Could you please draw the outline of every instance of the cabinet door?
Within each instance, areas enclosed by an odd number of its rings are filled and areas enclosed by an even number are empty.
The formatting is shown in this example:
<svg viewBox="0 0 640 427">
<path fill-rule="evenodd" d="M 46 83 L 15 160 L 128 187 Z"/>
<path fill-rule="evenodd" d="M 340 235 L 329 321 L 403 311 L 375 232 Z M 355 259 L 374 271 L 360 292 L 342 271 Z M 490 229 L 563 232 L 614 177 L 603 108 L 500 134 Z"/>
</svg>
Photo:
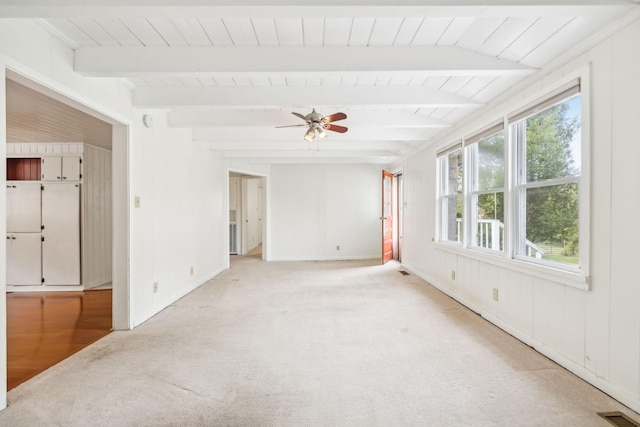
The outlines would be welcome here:
<svg viewBox="0 0 640 427">
<path fill-rule="evenodd" d="M 41 165 L 42 181 L 60 181 L 62 178 L 62 161 L 60 156 L 52 156 L 48 157 L 43 157 L 41 161 Z"/>
<path fill-rule="evenodd" d="M 45 285 L 80 285 L 80 184 L 60 183 L 45 185 L 42 194 L 43 237 L 42 248 L 42 271 Z"/>
<path fill-rule="evenodd" d="M 41 187 L 39 183 L 28 183 L 12 182 L 7 184 L 7 232 L 40 232 L 41 228 Z"/>
<path fill-rule="evenodd" d="M 80 156 L 66 156 L 62 158 L 62 181 L 79 181 L 80 179 L 81 169 Z"/>
<path fill-rule="evenodd" d="M 7 261 L 6 262 L 6 279 L 8 285 L 41 285 L 42 274 L 41 271 L 41 237 L 40 233 L 11 233 L 7 235 L 6 246 Z"/>
</svg>

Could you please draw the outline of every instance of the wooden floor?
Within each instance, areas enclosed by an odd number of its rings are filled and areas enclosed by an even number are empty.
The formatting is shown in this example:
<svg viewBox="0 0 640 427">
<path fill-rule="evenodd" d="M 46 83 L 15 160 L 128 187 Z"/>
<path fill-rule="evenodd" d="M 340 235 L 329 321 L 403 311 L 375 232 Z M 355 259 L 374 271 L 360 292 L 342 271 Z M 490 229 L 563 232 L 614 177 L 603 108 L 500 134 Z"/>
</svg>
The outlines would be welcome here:
<svg viewBox="0 0 640 427">
<path fill-rule="evenodd" d="M 108 334 L 112 326 L 112 291 L 108 289 L 79 292 L 41 292 L 7 293 L 7 386 L 9 390 L 59 362 Z"/>
</svg>

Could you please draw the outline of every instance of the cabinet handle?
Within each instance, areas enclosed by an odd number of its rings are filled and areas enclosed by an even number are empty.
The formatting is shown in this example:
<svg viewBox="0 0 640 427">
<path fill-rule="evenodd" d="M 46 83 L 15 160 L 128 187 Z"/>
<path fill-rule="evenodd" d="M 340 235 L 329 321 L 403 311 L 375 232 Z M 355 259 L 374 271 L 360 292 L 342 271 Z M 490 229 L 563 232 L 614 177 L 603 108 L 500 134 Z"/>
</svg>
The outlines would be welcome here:
<svg viewBox="0 0 640 427">
<path fill-rule="evenodd" d="M 64 176 L 63 175 L 62 179 L 65 180 L 68 178 Z"/>
<path fill-rule="evenodd" d="M 57 179 L 61 179 L 61 177 L 59 176 L 57 176 Z"/>
</svg>

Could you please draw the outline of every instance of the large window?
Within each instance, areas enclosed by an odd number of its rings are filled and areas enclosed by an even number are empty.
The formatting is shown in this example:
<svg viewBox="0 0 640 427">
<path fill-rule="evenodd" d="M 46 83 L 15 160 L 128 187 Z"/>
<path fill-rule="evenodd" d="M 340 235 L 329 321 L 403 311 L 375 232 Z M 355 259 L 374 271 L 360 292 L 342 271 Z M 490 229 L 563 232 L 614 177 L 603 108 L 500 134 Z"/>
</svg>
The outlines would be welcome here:
<svg viewBox="0 0 640 427">
<path fill-rule="evenodd" d="M 504 125 L 501 123 L 465 140 L 466 149 L 469 162 L 469 180 L 470 210 L 469 245 L 478 248 L 483 248 L 495 251 L 504 251 L 504 220 L 505 150 Z"/>
<path fill-rule="evenodd" d="M 458 242 L 465 248 L 497 254 L 509 259 L 519 259 L 574 272 L 582 272 L 581 251 L 586 249 L 586 243 L 581 242 L 581 215 L 587 213 L 580 195 L 585 194 L 581 180 L 583 174 L 582 141 L 582 96 L 579 81 L 575 81 L 537 102 L 464 139 L 462 146 L 438 153 L 439 181 L 439 242 Z M 462 173 L 463 165 L 466 165 L 464 186 Z"/>
<path fill-rule="evenodd" d="M 440 224 L 439 236 L 441 241 L 460 243 L 462 239 L 462 218 L 463 196 L 463 160 L 461 147 L 459 145 L 439 154 L 438 160 L 440 189 L 439 194 Z"/>
<path fill-rule="evenodd" d="M 516 207 L 519 219 L 518 240 L 516 247 L 516 256 L 529 258 L 579 267 L 579 193 L 581 170 L 581 98 L 578 85 L 546 102 L 541 108 L 521 114 L 510 127 L 517 154 Z"/>
</svg>

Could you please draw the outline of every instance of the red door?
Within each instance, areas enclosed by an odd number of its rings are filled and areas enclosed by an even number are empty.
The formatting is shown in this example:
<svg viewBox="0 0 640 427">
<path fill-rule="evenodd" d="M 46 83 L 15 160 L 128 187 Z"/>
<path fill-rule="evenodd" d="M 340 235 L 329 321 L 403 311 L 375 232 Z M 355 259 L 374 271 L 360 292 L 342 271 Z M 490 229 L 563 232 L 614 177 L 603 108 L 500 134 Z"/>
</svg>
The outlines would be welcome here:
<svg viewBox="0 0 640 427">
<path fill-rule="evenodd" d="M 393 174 L 386 171 L 382 171 L 382 213 L 381 217 L 382 225 L 382 263 L 384 264 L 393 258 L 393 221 L 392 208 L 393 192 L 392 188 Z"/>
</svg>

